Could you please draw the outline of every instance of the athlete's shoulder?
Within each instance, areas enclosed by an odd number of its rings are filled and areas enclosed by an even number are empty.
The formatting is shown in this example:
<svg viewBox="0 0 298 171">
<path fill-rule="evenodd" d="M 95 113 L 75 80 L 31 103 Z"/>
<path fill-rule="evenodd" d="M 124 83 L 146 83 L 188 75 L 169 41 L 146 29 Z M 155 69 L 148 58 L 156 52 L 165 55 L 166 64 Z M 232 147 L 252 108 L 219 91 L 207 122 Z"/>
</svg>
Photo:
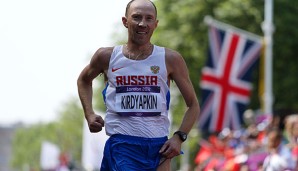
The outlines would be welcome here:
<svg viewBox="0 0 298 171">
<path fill-rule="evenodd" d="M 98 48 L 96 52 L 94 54 L 91 60 L 90 65 L 94 67 L 98 67 L 100 68 L 107 69 L 108 67 L 112 52 L 113 52 L 114 47 L 102 47 Z"/>
<path fill-rule="evenodd" d="M 174 59 L 174 61 L 177 60 L 181 59 L 182 57 L 180 53 L 174 50 L 169 48 L 165 48 L 165 54 L 166 60 L 168 60 L 173 61 Z"/>
<path fill-rule="evenodd" d="M 101 58 L 102 57 L 107 57 L 111 56 L 111 55 L 113 51 L 114 47 L 100 47 L 95 53 L 95 55 Z"/>
<path fill-rule="evenodd" d="M 177 71 L 185 67 L 184 62 L 185 64 L 185 62 L 181 54 L 178 52 L 174 50 L 169 48 L 165 48 L 165 58 L 167 69 L 168 75 L 169 73 L 170 77 L 172 77 L 171 75 L 175 72 L 179 72 Z"/>
<path fill-rule="evenodd" d="M 113 53 L 113 51 L 114 47 L 100 47 L 95 53 L 93 56 L 93 60 L 97 61 L 108 60 L 108 62 L 110 58 L 112 53 Z"/>
</svg>

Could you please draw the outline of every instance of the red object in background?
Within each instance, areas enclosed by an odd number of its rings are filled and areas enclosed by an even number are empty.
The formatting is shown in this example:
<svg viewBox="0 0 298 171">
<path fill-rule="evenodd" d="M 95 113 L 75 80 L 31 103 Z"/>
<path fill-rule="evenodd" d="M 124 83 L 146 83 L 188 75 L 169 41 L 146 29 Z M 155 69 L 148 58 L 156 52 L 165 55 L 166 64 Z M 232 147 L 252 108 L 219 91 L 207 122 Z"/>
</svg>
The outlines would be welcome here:
<svg viewBox="0 0 298 171">
<path fill-rule="evenodd" d="M 292 150 L 292 155 L 297 157 L 298 155 L 298 145 L 296 145 Z"/>
<path fill-rule="evenodd" d="M 211 151 L 213 151 L 212 147 L 207 141 L 203 140 L 200 143 L 201 148 L 200 149 L 196 156 L 195 161 L 196 164 L 200 164 L 207 160 L 211 157 L 213 152 Z"/>
<path fill-rule="evenodd" d="M 240 169 L 240 164 L 236 163 L 235 162 L 234 158 L 231 158 L 229 159 L 224 163 L 223 170 L 234 171 L 239 171 Z"/>
<path fill-rule="evenodd" d="M 204 169 L 204 171 L 210 171 L 216 169 L 220 162 L 218 159 L 214 159 L 214 158 L 210 160 L 207 165 Z"/>
<path fill-rule="evenodd" d="M 67 154 L 63 152 L 64 153 L 61 153 L 59 157 L 60 165 L 61 166 L 67 166 L 69 163 L 69 158 Z"/>
</svg>

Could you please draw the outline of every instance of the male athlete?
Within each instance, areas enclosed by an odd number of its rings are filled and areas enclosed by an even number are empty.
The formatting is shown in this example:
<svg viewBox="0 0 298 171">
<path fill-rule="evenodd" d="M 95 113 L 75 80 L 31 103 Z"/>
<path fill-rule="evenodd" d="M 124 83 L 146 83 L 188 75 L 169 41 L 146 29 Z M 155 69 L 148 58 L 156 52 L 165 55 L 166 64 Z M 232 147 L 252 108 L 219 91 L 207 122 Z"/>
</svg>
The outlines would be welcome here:
<svg viewBox="0 0 298 171">
<path fill-rule="evenodd" d="M 170 160 L 174 157 L 180 155 L 181 147 L 182 142 L 186 140 L 188 134 L 197 119 L 200 111 L 198 101 L 193 87 L 188 74 L 188 70 L 184 60 L 180 54 L 173 50 L 151 44 L 150 40 L 153 33 L 158 24 L 156 7 L 150 0 L 133 0 L 128 3 L 124 17 L 122 17 L 122 22 L 128 31 L 128 39 L 126 44 L 112 47 L 99 48 L 93 56 L 90 62 L 81 73 L 77 82 L 79 95 L 84 111 L 85 117 L 87 121 L 91 132 L 100 132 L 104 126 L 106 134 L 110 136 L 106 143 L 104 153 L 101 169 L 103 171 L 153 171 L 157 170 L 164 171 L 170 170 Z M 171 80 L 175 81 L 185 101 L 187 108 L 183 116 L 183 120 L 178 130 L 168 139 L 170 123 L 168 113 L 170 96 L 169 85 Z M 92 105 L 92 81 L 100 74 L 104 75 L 106 79 L 106 87 L 103 92 L 106 108 L 105 120 L 94 112 Z"/>
</svg>

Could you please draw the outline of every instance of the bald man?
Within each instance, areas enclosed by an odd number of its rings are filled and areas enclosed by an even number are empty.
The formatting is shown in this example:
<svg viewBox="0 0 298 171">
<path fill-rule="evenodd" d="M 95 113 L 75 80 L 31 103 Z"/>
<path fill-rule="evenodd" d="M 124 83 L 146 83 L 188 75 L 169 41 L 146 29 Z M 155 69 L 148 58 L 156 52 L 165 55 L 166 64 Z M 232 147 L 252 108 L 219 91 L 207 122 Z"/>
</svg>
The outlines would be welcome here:
<svg viewBox="0 0 298 171">
<path fill-rule="evenodd" d="M 101 171 L 119 171 L 130 170 L 153 171 L 158 170 L 165 171 L 170 170 L 170 159 L 181 154 L 181 145 L 187 138 L 187 136 L 198 116 L 200 111 L 199 104 L 192 84 L 190 80 L 188 70 L 185 62 L 182 56 L 177 52 L 173 50 L 155 45 L 151 44 L 151 37 L 158 24 L 156 7 L 153 2 L 146 0 L 132 0 L 127 4 L 125 15 L 122 19 L 123 26 L 127 28 L 128 34 L 128 39 L 126 44 L 112 47 L 99 48 L 93 56 L 89 64 L 84 68 L 79 77 L 77 82 L 80 99 L 84 110 L 84 114 L 89 126 L 90 132 L 99 132 L 105 127 L 106 134 L 110 136 L 106 143 L 101 167 Z M 184 114 L 182 123 L 172 136 L 169 136 L 170 121 L 168 113 L 170 101 L 170 89 L 169 84 L 171 80 L 175 81 L 185 101 L 187 108 Z M 99 75 L 104 75 L 106 83 L 106 87 L 103 92 L 106 108 L 106 113 L 105 120 L 94 112 L 92 105 L 92 81 Z"/>
</svg>

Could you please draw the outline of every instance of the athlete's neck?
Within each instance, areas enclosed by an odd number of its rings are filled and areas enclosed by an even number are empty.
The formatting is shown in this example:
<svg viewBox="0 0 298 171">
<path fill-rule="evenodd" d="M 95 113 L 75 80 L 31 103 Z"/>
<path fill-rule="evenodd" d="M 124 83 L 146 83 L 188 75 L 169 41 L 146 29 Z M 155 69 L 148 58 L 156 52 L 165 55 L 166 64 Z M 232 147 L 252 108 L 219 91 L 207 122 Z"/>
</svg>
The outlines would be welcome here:
<svg viewBox="0 0 298 171">
<path fill-rule="evenodd" d="M 152 53 L 153 49 L 153 45 L 150 43 L 143 45 L 139 46 L 141 45 L 128 44 L 124 45 L 124 52 L 123 50 L 124 55 L 130 59 L 135 60 L 145 59 L 146 58 Z"/>
</svg>

